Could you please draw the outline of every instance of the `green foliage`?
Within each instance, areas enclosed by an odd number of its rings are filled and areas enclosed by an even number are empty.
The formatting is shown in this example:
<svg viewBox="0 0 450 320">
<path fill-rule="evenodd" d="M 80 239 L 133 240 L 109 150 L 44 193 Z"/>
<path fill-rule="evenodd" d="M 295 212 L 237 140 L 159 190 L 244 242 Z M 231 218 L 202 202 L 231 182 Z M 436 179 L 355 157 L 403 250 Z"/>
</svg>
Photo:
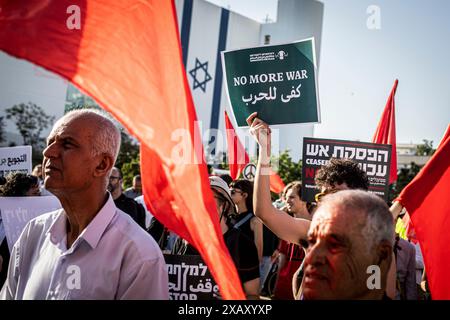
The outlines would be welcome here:
<svg viewBox="0 0 450 320">
<path fill-rule="evenodd" d="M 124 188 L 131 187 L 132 183 L 133 176 L 140 174 L 140 158 L 139 143 L 128 134 L 124 128 L 121 128 L 121 146 L 117 160 L 115 166 L 121 169 L 123 176 L 123 180 Z"/>
<path fill-rule="evenodd" d="M 139 152 L 135 157 L 131 158 L 129 162 L 127 162 L 123 163 L 121 167 L 118 167 L 121 169 L 123 177 L 123 187 L 124 189 L 128 188 L 132 186 L 132 181 L 134 176 L 140 174 L 140 157 Z"/>
<path fill-rule="evenodd" d="M 281 178 L 285 184 L 296 180 L 301 181 L 302 173 L 302 161 L 297 162 L 293 161 L 290 155 L 288 150 L 283 151 L 278 158 L 278 173 Z"/>
<path fill-rule="evenodd" d="M 2 143 L 5 139 L 4 133 L 5 135 L 4 128 L 5 124 L 4 121 L 4 117 L 0 117 L 0 143 Z"/>
<path fill-rule="evenodd" d="M 432 156 L 435 151 L 435 149 L 433 149 L 433 141 L 428 140 L 424 139 L 423 142 L 425 143 L 417 145 L 416 150 L 417 155 L 420 156 Z"/>
<path fill-rule="evenodd" d="M 389 186 L 389 201 L 391 202 L 398 196 L 405 186 L 409 184 L 409 183 L 418 173 L 422 167 L 412 162 L 409 168 L 402 168 L 398 174 L 397 181 L 393 184 Z"/>
<path fill-rule="evenodd" d="M 115 166 L 121 169 L 125 163 L 129 163 L 133 159 L 134 159 L 138 158 L 139 154 L 139 143 L 130 136 L 125 130 L 126 129 L 121 128 L 121 146 L 119 152 L 118 158 L 117 158 Z"/>
<path fill-rule="evenodd" d="M 45 138 L 41 137 L 42 131 L 52 125 L 56 117 L 47 115 L 41 107 L 31 102 L 27 104 L 21 103 L 22 104 L 15 105 L 5 110 L 6 118 L 14 121 L 19 132 L 23 138 L 23 145 L 32 145 L 33 155 L 33 164 L 42 162 L 42 152 L 45 146 Z"/>
</svg>

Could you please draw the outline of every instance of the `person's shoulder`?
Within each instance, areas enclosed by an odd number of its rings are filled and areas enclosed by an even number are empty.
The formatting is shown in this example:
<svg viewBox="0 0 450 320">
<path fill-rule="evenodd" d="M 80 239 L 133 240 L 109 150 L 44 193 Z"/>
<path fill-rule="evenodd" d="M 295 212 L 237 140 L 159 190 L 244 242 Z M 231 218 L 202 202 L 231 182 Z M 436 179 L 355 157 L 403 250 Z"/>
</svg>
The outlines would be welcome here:
<svg viewBox="0 0 450 320">
<path fill-rule="evenodd" d="M 53 211 L 42 214 L 32 219 L 28 222 L 28 225 L 33 228 L 36 228 L 49 229 L 54 222 L 58 219 L 63 210 L 62 209 L 58 209 Z"/>
<path fill-rule="evenodd" d="M 117 208 L 117 213 L 112 222 L 113 231 L 119 235 L 127 248 L 131 248 L 143 259 L 151 259 L 162 258 L 162 254 L 160 249 L 153 237 L 149 234 L 131 218 L 128 214 Z"/>
</svg>

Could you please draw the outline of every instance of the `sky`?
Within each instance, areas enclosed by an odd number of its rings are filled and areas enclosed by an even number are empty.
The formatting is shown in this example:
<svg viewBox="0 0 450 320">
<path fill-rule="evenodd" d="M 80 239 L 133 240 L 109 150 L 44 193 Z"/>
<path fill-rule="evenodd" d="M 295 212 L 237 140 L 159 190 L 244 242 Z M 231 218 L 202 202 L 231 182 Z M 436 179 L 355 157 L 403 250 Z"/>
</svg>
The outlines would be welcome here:
<svg viewBox="0 0 450 320">
<path fill-rule="evenodd" d="M 314 136 L 318 137 L 365 141 L 371 141 L 395 79 L 399 80 L 396 98 L 396 125 L 397 143 L 422 143 L 424 139 L 431 140 L 436 147 L 450 122 L 450 0 L 323 0 L 324 11 L 319 73 L 319 94 L 322 122 L 315 126 Z M 277 0 L 207 0 L 246 16 L 262 22 L 267 18 L 276 21 L 277 9 Z M 375 17 L 372 10 L 367 11 L 372 4 L 379 8 L 379 18 L 370 30 L 366 21 L 373 22 Z"/>
</svg>

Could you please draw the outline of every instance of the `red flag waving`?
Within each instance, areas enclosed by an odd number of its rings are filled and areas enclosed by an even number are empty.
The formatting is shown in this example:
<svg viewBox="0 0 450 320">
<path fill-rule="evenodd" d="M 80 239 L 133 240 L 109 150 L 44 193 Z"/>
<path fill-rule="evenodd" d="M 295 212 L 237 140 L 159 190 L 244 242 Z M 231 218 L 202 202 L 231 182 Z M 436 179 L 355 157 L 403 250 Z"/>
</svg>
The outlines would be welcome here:
<svg viewBox="0 0 450 320">
<path fill-rule="evenodd" d="M 450 299 L 450 276 L 449 272 L 450 262 L 450 235 L 449 231 L 450 227 L 450 199 L 449 195 L 450 185 L 450 125 L 444 137 L 435 153 L 414 179 L 405 187 L 397 199 L 407 210 L 412 220 L 417 238 L 420 244 L 424 259 L 427 276 L 431 293 L 433 299 Z"/>
<path fill-rule="evenodd" d="M 228 149 L 228 160 L 230 172 L 230 176 L 234 180 L 238 179 L 242 172 L 245 167 L 250 161 L 249 157 L 245 149 L 241 143 L 233 126 L 230 120 L 226 111 L 225 112 L 225 119 L 226 133 Z M 270 189 L 272 192 L 279 193 L 283 190 L 285 186 L 280 176 L 271 170 L 270 179 Z"/>
<path fill-rule="evenodd" d="M 375 133 L 372 140 L 373 143 L 390 144 L 392 148 L 389 183 L 394 183 L 397 179 L 397 165 L 396 142 L 395 117 L 395 95 L 398 83 L 398 80 L 396 80 L 390 94 L 379 123 Z"/>
<path fill-rule="evenodd" d="M 194 245 L 199 251 L 208 265 L 225 299 L 241 299 L 245 297 L 235 268 L 223 240 L 213 197 L 209 185 L 206 166 L 202 159 L 202 142 L 196 144 L 198 136 L 194 122 L 196 117 L 182 61 L 175 8 L 172 1 L 150 0 L 146 1 L 130 0 L 113 1 L 105 0 L 12 1 L 0 0 L 0 49 L 16 57 L 31 61 L 67 79 L 92 97 L 105 109 L 111 112 L 141 143 L 141 169 L 145 201 L 157 219 Z"/>
<path fill-rule="evenodd" d="M 238 179 L 242 172 L 244 168 L 250 161 L 249 157 L 246 151 L 241 143 L 233 126 L 230 120 L 226 111 L 225 112 L 225 119 L 226 133 L 228 149 L 228 161 L 231 178 L 234 180 Z"/>
</svg>

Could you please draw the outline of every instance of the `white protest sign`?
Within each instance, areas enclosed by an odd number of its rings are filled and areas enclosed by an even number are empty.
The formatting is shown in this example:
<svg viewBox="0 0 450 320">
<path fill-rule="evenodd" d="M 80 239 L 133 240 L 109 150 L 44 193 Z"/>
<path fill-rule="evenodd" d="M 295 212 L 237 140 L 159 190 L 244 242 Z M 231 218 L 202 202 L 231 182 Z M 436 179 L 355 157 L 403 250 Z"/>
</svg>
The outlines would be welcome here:
<svg viewBox="0 0 450 320">
<path fill-rule="evenodd" d="M 32 150 L 31 146 L 18 146 L 16 147 L 8 147 L 0 148 L 0 176 L 6 176 L 9 172 L 14 171 L 18 171 L 26 173 L 31 174 L 32 160 Z"/>
<path fill-rule="evenodd" d="M 22 231 L 28 222 L 34 218 L 45 213 L 53 211 L 61 208 L 61 205 L 58 199 L 54 196 L 38 196 L 36 197 L 0 197 L 0 212 L 8 243 L 9 249 L 11 251 L 13 246 L 18 239 Z"/>
</svg>

